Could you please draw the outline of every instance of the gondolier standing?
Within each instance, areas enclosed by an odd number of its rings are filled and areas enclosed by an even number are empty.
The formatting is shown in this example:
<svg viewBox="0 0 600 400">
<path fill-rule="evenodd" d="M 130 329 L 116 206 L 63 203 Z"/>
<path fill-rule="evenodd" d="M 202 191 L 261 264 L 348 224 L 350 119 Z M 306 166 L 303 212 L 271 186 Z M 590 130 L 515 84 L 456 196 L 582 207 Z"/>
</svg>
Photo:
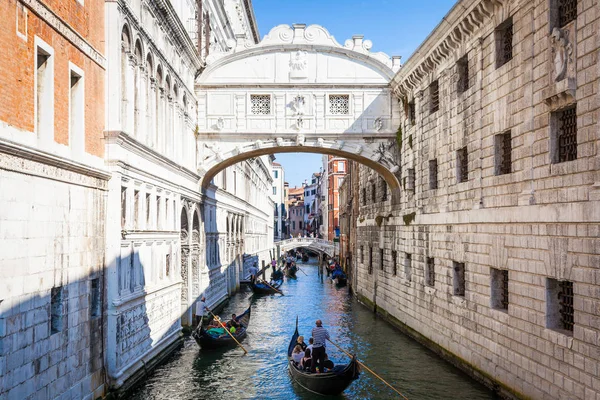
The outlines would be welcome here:
<svg viewBox="0 0 600 400">
<path fill-rule="evenodd" d="M 205 302 L 206 300 L 204 296 L 202 296 L 200 300 L 196 304 L 196 308 L 195 312 L 196 318 L 196 324 L 199 325 L 202 318 L 206 313 L 208 309 Z"/>
<path fill-rule="evenodd" d="M 250 278 L 252 283 L 254 283 L 256 279 L 256 275 L 258 274 L 258 270 L 256 262 L 249 268 Z"/>
<path fill-rule="evenodd" d="M 321 371 L 318 372 L 323 372 L 323 365 L 325 357 L 326 344 L 326 340 L 330 338 L 329 332 L 324 328 L 322 326 L 322 321 L 317 319 L 316 323 L 316 327 L 312 331 L 312 337 L 314 341 L 312 352 L 312 357 L 311 372 L 316 372 L 317 362 Z"/>
</svg>

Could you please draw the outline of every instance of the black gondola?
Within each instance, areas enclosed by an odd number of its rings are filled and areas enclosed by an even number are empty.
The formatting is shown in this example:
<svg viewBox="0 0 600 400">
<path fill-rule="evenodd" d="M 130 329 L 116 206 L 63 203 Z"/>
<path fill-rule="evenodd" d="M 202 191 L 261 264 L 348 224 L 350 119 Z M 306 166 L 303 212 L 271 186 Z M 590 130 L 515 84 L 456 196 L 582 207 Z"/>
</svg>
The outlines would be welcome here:
<svg viewBox="0 0 600 400">
<path fill-rule="evenodd" d="M 252 291 L 256 294 L 274 294 L 278 293 L 279 287 L 282 285 L 283 281 L 282 279 L 280 280 L 273 281 L 268 285 L 264 282 L 256 282 L 251 284 Z"/>
<path fill-rule="evenodd" d="M 297 278 L 296 274 L 298 270 L 298 268 L 295 263 L 292 263 L 292 265 L 284 271 L 286 271 L 286 276 L 290 278 Z"/>
<path fill-rule="evenodd" d="M 345 274 L 344 275 L 336 277 L 337 278 L 332 278 L 333 282 L 339 287 L 346 286 L 347 282 L 347 278 Z"/>
<path fill-rule="evenodd" d="M 220 337 L 216 337 L 208 333 L 204 328 L 201 321 L 199 325 L 199 331 L 197 328 L 192 334 L 198 345 L 205 349 L 213 349 L 232 346 L 236 346 L 237 344 L 230 335 L 226 334 Z M 247 336 L 247 328 L 249 324 L 251 315 L 251 307 L 247 307 L 249 308 L 242 314 L 236 317 L 236 320 L 241 326 L 233 335 L 238 342 L 240 342 Z"/>
<path fill-rule="evenodd" d="M 298 323 L 296 320 L 296 329 L 288 348 L 288 368 L 293 379 L 302 387 L 312 392 L 323 395 L 336 395 L 341 393 L 355 380 L 359 377 L 359 364 L 354 356 L 349 364 L 336 366 L 330 371 L 322 373 L 312 373 L 300 370 L 295 364 L 292 358 L 292 353 L 297 341 L 299 335 L 298 330 Z"/>
</svg>

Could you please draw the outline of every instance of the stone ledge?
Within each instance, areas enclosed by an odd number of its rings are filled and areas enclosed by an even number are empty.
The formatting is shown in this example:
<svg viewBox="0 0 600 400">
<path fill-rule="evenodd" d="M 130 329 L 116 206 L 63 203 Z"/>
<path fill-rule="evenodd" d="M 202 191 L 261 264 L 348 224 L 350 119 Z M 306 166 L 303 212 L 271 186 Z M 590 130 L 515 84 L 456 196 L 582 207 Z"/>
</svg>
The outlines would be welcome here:
<svg viewBox="0 0 600 400">
<path fill-rule="evenodd" d="M 108 172 L 55 155 L 50 154 L 19 143 L 0 138 L 0 152 L 8 155 L 0 158 L 0 169 L 11 171 L 54 180 L 76 185 L 103 190 L 107 190 L 107 183 L 111 176 Z"/>
</svg>

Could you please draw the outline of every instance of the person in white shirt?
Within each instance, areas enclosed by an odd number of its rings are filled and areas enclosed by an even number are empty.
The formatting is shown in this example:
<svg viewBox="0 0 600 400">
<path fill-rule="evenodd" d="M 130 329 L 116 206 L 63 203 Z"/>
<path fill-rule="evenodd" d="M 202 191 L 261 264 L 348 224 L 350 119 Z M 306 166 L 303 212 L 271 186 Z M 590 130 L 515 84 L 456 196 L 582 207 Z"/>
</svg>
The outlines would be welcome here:
<svg viewBox="0 0 600 400">
<path fill-rule="evenodd" d="M 200 323 L 201 319 L 206 313 L 208 309 L 205 302 L 206 300 L 204 296 L 202 296 L 200 300 L 196 304 L 196 311 L 195 309 L 196 321 L 197 325 Z"/>
</svg>

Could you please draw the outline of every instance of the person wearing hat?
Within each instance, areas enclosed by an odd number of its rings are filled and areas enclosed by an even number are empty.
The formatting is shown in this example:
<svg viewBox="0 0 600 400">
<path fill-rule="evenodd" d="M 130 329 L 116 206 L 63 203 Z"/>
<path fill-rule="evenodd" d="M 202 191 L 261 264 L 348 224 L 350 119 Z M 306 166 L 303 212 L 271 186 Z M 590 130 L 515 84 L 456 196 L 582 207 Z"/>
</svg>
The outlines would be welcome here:
<svg viewBox="0 0 600 400">
<path fill-rule="evenodd" d="M 195 316 L 196 314 L 196 324 L 199 325 L 203 316 L 205 315 L 208 309 L 205 302 L 206 302 L 205 296 L 201 296 L 201 300 L 196 303 Z"/>
</svg>

